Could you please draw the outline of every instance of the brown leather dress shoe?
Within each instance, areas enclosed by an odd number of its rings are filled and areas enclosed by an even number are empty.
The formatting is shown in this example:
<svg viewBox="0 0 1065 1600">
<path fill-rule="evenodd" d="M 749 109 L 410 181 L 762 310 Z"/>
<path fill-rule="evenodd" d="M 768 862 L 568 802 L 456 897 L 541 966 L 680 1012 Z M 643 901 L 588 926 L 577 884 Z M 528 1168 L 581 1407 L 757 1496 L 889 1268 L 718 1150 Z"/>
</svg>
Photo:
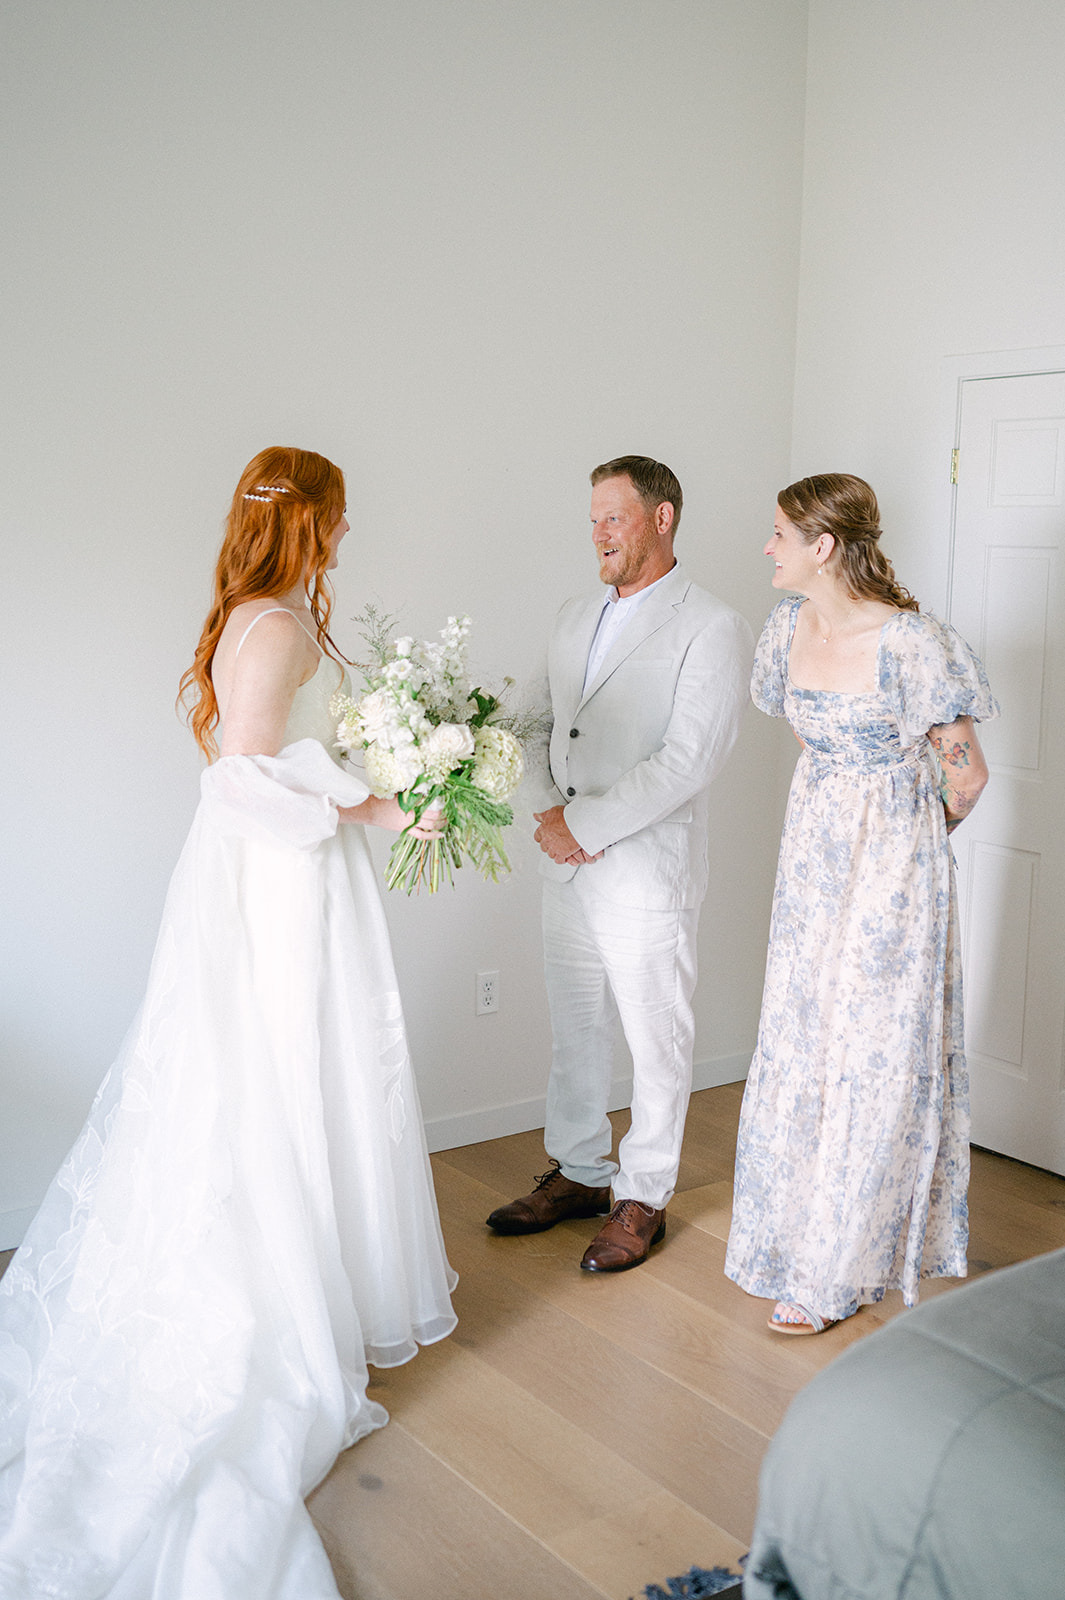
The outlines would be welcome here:
<svg viewBox="0 0 1065 1600">
<path fill-rule="evenodd" d="M 487 1219 L 487 1225 L 498 1233 L 512 1235 L 545 1231 L 560 1221 L 570 1218 L 586 1218 L 607 1215 L 610 1202 L 610 1186 L 600 1188 L 587 1186 L 567 1179 L 562 1173 L 557 1161 L 552 1161 L 550 1169 L 535 1180 L 535 1187 L 529 1194 L 494 1210 Z"/>
<path fill-rule="evenodd" d="M 603 1272 L 628 1270 L 644 1261 L 652 1247 L 663 1238 L 665 1231 L 665 1212 L 648 1207 L 634 1200 L 622 1199 L 615 1204 L 605 1225 L 585 1252 L 580 1264 L 583 1270 Z"/>
</svg>

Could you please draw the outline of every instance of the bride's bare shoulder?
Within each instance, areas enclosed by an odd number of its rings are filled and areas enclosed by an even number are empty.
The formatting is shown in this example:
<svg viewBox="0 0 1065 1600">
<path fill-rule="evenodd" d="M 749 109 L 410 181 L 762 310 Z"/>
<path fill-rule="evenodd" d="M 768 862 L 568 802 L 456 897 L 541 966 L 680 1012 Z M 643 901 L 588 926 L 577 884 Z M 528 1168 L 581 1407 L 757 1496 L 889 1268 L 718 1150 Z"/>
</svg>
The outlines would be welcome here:
<svg viewBox="0 0 1065 1600">
<path fill-rule="evenodd" d="M 226 699 L 236 677 L 294 677 L 296 683 L 303 681 L 317 668 L 318 652 L 306 628 L 292 608 L 269 598 L 254 598 L 235 607 L 226 621 L 212 664 L 212 675 L 220 702 Z"/>
<path fill-rule="evenodd" d="M 306 626 L 300 620 L 294 608 L 269 597 L 258 597 L 238 604 L 229 615 L 219 640 L 218 655 L 234 657 L 245 649 L 261 652 L 289 648 L 303 648 L 303 641 L 310 642 Z"/>
</svg>

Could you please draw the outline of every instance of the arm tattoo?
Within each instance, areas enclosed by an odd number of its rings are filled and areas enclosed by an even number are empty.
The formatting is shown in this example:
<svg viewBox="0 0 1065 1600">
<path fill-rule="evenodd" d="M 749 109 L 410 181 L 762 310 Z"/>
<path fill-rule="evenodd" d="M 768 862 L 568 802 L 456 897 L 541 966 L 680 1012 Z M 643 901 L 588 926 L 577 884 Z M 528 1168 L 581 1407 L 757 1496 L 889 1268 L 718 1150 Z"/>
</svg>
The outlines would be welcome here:
<svg viewBox="0 0 1065 1600">
<path fill-rule="evenodd" d="M 968 767 L 970 763 L 970 753 L 971 746 L 968 740 L 962 741 L 956 741 L 947 748 L 944 744 L 942 735 L 937 729 L 929 732 L 929 739 L 942 764 L 960 767 Z"/>
<path fill-rule="evenodd" d="M 966 817 L 976 804 L 976 798 L 962 796 L 945 788 L 941 793 L 945 810 L 947 814 L 947 829 L 948 833 L 952 832 Z"/>
<path fill-rule="evenodd" d="M 976 796 L 968 796 L 957 791 L 951 781 L 950 768 L 963 769 L 969 767 L 971 746 L 969 740 L 955 741 L 947 747 L 944 742 L 942 730 L 929 730 L 928 738 L 939 759 L 940 769 L 940 794 L 947 816 L 948 833 L 954 830 L 968 814 L 976 803 Z"/>
</svg>

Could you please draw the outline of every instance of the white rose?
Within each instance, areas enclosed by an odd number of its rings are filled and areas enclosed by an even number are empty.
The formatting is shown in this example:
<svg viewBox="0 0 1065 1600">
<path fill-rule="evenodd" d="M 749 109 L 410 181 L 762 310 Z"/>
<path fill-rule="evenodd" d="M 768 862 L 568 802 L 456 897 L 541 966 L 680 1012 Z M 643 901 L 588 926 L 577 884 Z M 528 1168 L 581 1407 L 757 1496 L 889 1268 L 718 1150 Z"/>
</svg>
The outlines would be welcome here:
<svg viewBox="0 0 1065 1600">
<path fill-rule="evenodd" d="M 474 737 L 469 727 L 463 724 L 443 723 L 432 728 L 421 742 L 421 750 L 427 772 L 439 779 L 459 767 L 464 760 L 474 753 Z"/>
<path fill-rule="evenodd" d="M 388 739 L 384 741 L 394 753 L 399 754 L 406 751 L 419 742 L 417 733 L 408 720 L 396 724 L 390 731 Z"/>
<path fill-rule="evenodd" d="M 395 724 L 397 708 L 393 697 L 387 689 L 381 688 L 365 696 L 359 701 L 356 709 L 357 721 L 350 719 L 361 732 L 361 737 L 367 741 L 382 740 L 386 743 L 391 742 L 388 736 Z"/>
</svg>

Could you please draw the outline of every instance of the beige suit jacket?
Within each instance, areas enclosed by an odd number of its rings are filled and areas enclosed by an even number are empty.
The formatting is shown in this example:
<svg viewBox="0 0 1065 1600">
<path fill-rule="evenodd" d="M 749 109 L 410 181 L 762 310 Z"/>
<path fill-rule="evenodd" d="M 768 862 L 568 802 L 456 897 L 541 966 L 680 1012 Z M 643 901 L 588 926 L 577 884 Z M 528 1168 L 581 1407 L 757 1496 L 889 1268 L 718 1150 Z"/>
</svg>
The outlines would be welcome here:
<svg viewBox="0 0 1065 1600">
<path fill-rule="evenodd" d="M 570 830 L 587 853 L 605 852 L 601 860 L 577 868 L 542 858 L 541 870 L 547 878 L 568 879 L 577 871 L 593 874 L 604 896 L 633 907 L 675 909 L 699 905 L 706 891 L 709 786 L 731 752 L 748 698 L 754 639 L 747 622 L 735 611 L 691 582 L 678 565 L 657 585 L 615 641 L 585 693 L 582 683 L 604 596 L 570 600 L 561 608 L 549 646 L 548 671 L 553 718 L 549 769 Z"/>
</svg>

